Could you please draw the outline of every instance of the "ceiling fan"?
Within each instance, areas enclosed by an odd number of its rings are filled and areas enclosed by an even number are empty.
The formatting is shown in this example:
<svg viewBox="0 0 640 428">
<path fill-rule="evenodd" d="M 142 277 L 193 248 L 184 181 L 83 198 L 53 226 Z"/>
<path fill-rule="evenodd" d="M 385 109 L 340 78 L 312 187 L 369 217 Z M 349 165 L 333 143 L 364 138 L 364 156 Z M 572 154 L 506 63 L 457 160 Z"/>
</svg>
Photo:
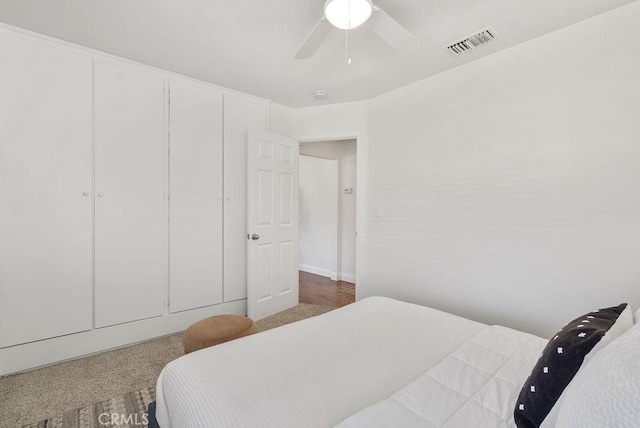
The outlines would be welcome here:
<svg viewBox="0 0 640 428">
<path fill-rule="evenodd" d="M 371 0 L 327 0 L 324 6 L 324 15 L 318 22 L 306 38 L 294 56 L 294 59 L 309 59 L 316 51 L 329 34 L 335 28 L 346 30 L 350 30 L 358 27 L 364 23 L 394 48 L 400 51 L 404 50 L 416 41 L 415 37 L 379 7 L 373 4 Z"/>
</svg>

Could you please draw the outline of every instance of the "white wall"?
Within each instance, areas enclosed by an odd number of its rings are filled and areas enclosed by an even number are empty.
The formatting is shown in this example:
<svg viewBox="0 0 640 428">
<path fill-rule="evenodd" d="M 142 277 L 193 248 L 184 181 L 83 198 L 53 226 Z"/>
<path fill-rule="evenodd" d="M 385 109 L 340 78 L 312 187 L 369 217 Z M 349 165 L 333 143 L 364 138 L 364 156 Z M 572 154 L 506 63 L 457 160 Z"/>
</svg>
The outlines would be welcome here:
<svg viewBox="0 0 640 428">
<path fill-rule="evenodd" d="M 335 249 L 338 263 L 332 269 L 331 278 L 335 280 L 342 280 L 355 283 L 356 275 L 356 204 L 357 190 L 356 186 L 357 158 L 357 152 L 356 139 L 336 140 L 305 142 L 301 143 L 300 154 L 305 155 L 336 160 L 338 169 L 338 214 L 337 230 L 338 238 L 338 244 Z M 344 193 L 347 188 L 352 189 L 352 193 Z M 302 241 L 301 246 L 307 246 Z"/>
<path fill-rule="evenodd" d="M 547 336 L 581 312 L 626 301 L 638 308 L 640 304 L 640 190 L 640 122 L 636 117 L 640 107 L 640 60 L 624 41 L 640 39 L 640 3 L 637 2 L 393 92 L 353 108 L 350 116 L 337 117 L 340 108 L 291 111 L 288 121 L 277 115 L 279 125 L 287 123 L 295 136 L 301 137 L 308 133 L 339 133 L 348 129 L 359 131 L 359 209 L 358 298 L 374 295 L 384 295 L 421 303 L 489 323 L 498 323 Z M 379 206 L 381 217 L 373 216 Z"/>
<path fill-rule="evenodd" d="M 337 161 L 302 155 L 299 162 L 299 265 L 301 270 L 329 277 L 334 275 L 337 255 L 337 208 L 338 174 Z"/>
<path fill-rule="evenodd" d="M 366 133 L 367 109 L 367 102 L 350 103 L 295 109 L 272 103 L 270 110 L 270 131 L 291 136 L 302 141 L 327 140 L 337 140 L 356 137 L 360 140 Z"/>
</svg>

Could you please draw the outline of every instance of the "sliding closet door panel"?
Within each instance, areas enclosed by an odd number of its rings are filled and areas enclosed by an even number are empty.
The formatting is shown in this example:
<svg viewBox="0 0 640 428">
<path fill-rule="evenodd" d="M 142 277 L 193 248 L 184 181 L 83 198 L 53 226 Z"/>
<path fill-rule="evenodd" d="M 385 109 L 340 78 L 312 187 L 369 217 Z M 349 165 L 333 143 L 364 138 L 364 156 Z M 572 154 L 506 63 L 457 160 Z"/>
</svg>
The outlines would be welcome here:
<svg viewBox="0 0 640 428">
<path fill-rule="evenodd" d="M 175 80 L 170 83 L 170 312 L 176 312 L 216 304 L 222 302 L 222 169 L 223 165 L 222 158 L 222 94 L 205 86 Z"/>
<path fill-rule="evenodd" d="M 166 280 L 165 257 L 164 148 L 164 80 L 162 76 L 117 62 L 95 61 L 95 189 L 96 193 L 95 242 L 95 318 L 96 328 L 157 316 L 163 313 L 164 284 Z"/>
<path fill-rule="evenodd" d="M 224 98 L 224 128 L 225 132 L 224 141 L 224 191 L 225 195 L 224 212 L 224 301 L 228 302 L 247 298 L 247 197 L 246 193 L 247 185 L 247 135 L 249 129 L 267 130 L 267 106 L 265 102 L 240 95 L 232 94 L 226 94 Z"/>
<path fill-rule="evenodd" d="M 92 325 L 92 177 L 91 59 L 80 54 L 4 30 L 0 30 L 0 163 L 0 348 L 91 329 Z"/>
</svg>

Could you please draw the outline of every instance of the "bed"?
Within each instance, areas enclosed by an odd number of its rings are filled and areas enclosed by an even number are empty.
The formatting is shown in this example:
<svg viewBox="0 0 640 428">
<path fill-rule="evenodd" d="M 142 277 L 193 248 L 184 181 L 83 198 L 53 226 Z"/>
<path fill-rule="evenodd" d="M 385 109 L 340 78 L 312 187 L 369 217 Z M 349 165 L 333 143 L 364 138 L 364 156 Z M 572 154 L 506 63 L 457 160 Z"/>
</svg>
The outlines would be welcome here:
<svg viewBox="0 0 640 428">
<path fill-rule="evenodd" d="M 326 314 L 192 353 L 168 364 L 158 378 L 156 417 L 161 428 L 214 427 L 329 427 L 354 428 L 396 426 L 409 427 L 513 427 L 516 402 L 523 384 L 549 341 L 501 326 L 489 326 L 430 308 L 381 297 L 370 297 Z"/>
</svg>

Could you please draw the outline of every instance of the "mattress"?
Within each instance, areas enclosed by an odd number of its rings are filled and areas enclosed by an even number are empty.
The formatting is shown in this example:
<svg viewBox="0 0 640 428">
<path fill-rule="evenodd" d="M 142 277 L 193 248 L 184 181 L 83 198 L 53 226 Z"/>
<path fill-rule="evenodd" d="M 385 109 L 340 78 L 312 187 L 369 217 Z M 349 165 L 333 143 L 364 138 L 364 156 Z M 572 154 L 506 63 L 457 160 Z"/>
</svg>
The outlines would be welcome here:
<svg viewBox="0 0 640 428">
<path fill-rule="evenodd" d="M 332 427 L 358 412 L 391 396 L 420 377 L 481 331 L 486 330 L 486 325 L 429 308 L 380 297 L 370 297 L 326 314 L 192 353 L 176 360 L 166 366 L 158 379 L 156 415 L 161 428 L 217 427 Z"/>
<path fill-rule="evenodd" d="M 545 339 L 499 326 L 492 326 L 480 332 L 415 381 L 388 398 L 352 416 L 340 424 L 337 428 L 369 428 L 398 426 L 405 428 L 464 428 L 472 426 L 479 428 L 508 428 L 515 427 L 513 415 L 516 401 L 523 384 L 547 343 Z"/>
</svg>

